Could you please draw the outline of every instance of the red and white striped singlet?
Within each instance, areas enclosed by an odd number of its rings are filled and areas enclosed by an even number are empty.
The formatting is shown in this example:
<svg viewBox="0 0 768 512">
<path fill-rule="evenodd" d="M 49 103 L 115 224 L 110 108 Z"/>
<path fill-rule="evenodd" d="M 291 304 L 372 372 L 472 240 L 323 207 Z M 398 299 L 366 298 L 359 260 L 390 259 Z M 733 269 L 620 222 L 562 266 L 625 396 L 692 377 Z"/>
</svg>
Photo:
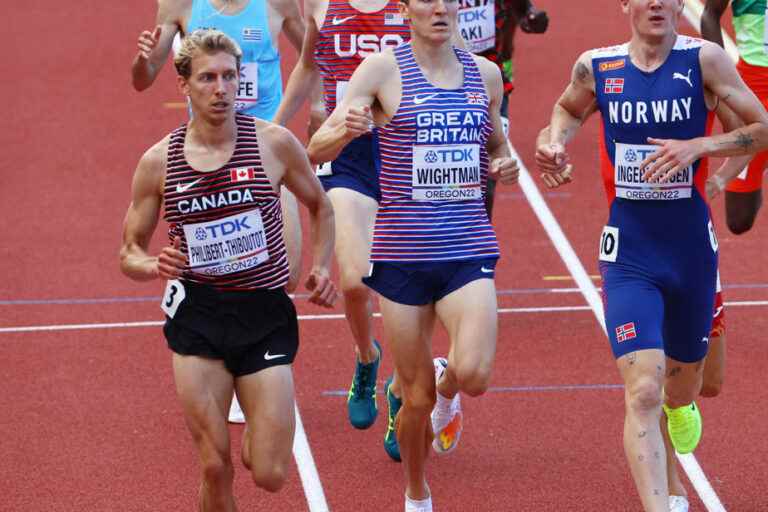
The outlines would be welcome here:
<svg viewBox="0 0 768 512">
<path fill-rule="evenodd" d="M 262 166 L 254 118 L 237 114 L 237 138 L 234 153 L 225 165 L 213 172 L 199 172 L 191 167 L 184 156 L 184 144 L 187 126 L 183 126 L 173 131 L 169 142 L 167 169 L 164 192 L 165 212 L 164 218 L 169 224 L 168 239 L 172 241 L 176 235 L 181 237 L 181 251 L 187 254 L 189 262 L 182 279 L 193 282 L 210 285 L 223 290 L 271 289 L 283 287 L 287 282 L 289 270 L 282 234 L 283 225 L 279 194 L 275 192 Z"/>
</svg>

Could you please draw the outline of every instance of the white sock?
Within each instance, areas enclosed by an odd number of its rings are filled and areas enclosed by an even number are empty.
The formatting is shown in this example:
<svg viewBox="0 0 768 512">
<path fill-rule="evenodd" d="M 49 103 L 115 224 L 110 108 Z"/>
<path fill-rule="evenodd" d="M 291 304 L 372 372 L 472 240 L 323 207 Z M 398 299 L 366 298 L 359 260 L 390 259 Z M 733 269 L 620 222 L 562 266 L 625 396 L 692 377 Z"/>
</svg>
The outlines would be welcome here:
<svg viewBox="0 0 768 512">
<path fill-rule="evenodd" d="M 406 501 L 405 506 L 406 512 L 412 512 L 410 511 L 421 512 L 431 511 L 432 507 L 431 496 L 421 500 L 416 500 L 409 498 L 406 493 L 405 499 Z"/>
</svg>

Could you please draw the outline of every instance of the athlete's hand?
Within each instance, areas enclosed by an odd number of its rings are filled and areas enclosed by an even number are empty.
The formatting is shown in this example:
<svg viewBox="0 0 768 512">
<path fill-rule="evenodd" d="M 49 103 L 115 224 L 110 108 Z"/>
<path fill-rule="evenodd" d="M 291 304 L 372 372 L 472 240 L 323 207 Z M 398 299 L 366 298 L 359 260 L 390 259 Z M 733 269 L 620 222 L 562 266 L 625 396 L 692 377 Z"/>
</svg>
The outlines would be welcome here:
<svg viewBox="0 0 768 512">
<path fill-rule="evenodd" d="M 642 179 L 648 183 L 667 183 L 679 173 L 685 169 L 698 159 L 701 153 L 697 139 L 687 140 L 657 139 L 648 137 L 647 142 L 660 147 L 656 151 L 647 157 L 640 165 L 640 169 L 645 169 Z"/>
<path fill-rule="evenodd" d="M 553 189 L 569 183 L 572 181 L 571 170 L 572 172 L 572 165 L 568 164 L 562 172 L 558 173 L 541 173 L 540 177 L 548 188 Z"/>
<path fill-rule="evenodd" d="M 312 292 L 308 300 L 310 302 L 326 308 L 331 308 L 337 297 L 337 291 L 335 285 L 330 279 L 328 270 L 323 268 L 313 267 L 308 277 L 305 285 L 308 290 Z"/>
<path fill-rule="evenodd" d="M 535 158 L 539 171 L 543 173 L 562 174 L 569 164 L 569 157 L 563 145 L 558 143 L 543 144 L 538 146 L 536 151 Z"/>
<path fill-rule="evenodd" d="M 187 258 L 185 254 L 179 250 L 181 243 L 181 238 L 177 235 L 173 241 L 173 245 L 164 247 L 158 256 L 157 261 L 158 272 L 159 276 L 165 279 L 175 279 L 182 276 L 184 269 L 187 264 Z"/>
<path fill-rule="evenodd" d="M 138 52 L 139 58 L 148 60 L 152 51 L 158 43 L 161 32 L 161 26 L 157 25 L 153 32 L 147 31 L 143 31 L 140 35 L 138 41 Z"/>
<path fill-rule="evenodd" d="M 370 132 L 373 126 L 373 119 L 370 107 L 366 105 L 361 107 L 350 107 L 346 116 L 344 126 L 346 136 L 352 139 Z"/>
<path fill-rule="evenodd" d="M 517 183 L 519 176 L 519 166 L 517 160 L 507 157 L 503 157 L 501 158 L 496 158 L 491 162 L 489 172 L 489 178 L 499 181 L 503 184 L 508 185 Z"/>
<path fill-rule="evenodd" d="M 719 174 L 719 172 L 715 172 L 715 173 L 708 177 L 705 183 L 705 190 L 707 197 L 710 201 L 716 197 L 720 193 L 724 190 L 726 185 L 725 181 Z"/>
</svg>

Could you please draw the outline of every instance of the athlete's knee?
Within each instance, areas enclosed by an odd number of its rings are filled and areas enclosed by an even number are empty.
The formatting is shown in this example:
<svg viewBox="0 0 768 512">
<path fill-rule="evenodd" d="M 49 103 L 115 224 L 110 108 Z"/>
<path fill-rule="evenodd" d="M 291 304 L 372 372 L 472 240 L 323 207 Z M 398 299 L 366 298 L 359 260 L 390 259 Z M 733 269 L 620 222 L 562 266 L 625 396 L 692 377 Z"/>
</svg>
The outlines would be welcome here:
<svg viewBox="0 0 768 512">
<path fill-rule="evenodd" d="M 252 478 L 256 486 L 269 492 L 278 492 L 285 484 L 287 477 L 287 464 L 277 461 L 273 461 L 265 464 L 261 463 L 255 463 L 251 469 Z"/>
<path fill-rule="evenodd" d="M 466 394 L 473 397 L 482 395 L 486 392 L 489 386 L 491 377 L 491 366 L 482 364 L 457 364 L 455 373 L 459 389 Z"/>
<path fill-rule="evenodd" d="M 646 413 L 660 409 L 663 401 L 662 392 L 662 385 L 659 380 L 650 376 L 644 376 L 638 378 L 632 382 L 626 383 L 627 407 L 635 412 L 642 413 Z"/>
<path fill-rule="evenodd" d="M 229 457 L 222 454 L 211 454 L 213 455 L 203 456 L 201 464 L 202 476 L 204 480 L 209 488 L 217 488 L 229 484 L 233 481 L 234 473 L 234 469 L 231 461 Z"/>
<path fill-rule="evenodd" d="M 402 398 L 402 409 L 421 416 L 428 416 L 434 407 L 436 400 L 434 388 L 428 389 L 411 388 L 404 392 Z"/>
</svg>

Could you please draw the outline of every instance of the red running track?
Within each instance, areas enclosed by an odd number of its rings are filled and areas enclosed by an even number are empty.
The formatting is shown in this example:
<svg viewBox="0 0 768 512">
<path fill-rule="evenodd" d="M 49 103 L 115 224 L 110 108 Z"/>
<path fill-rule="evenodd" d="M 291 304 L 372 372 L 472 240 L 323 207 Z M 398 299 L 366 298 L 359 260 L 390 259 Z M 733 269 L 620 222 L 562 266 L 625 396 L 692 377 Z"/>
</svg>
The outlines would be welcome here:
<svg viewBox="0 0 768 512">
<path fill-rule="evenodd" d="M 137 95 L 130 86 L 128 71 L 138 33 L 153 22 L 154 3 L 77 1 L 77 7 L 35 0 L 6 7 L 10 46 L 4 57 L 6 107 L 2 161 L 4 176 L 0 213 L 5 220 L 0 249 L 0 327 L 159 321 L 160 283 L 136 284 L 119 275 L 117 259 L 122 218 L 127 204 L 132 171 L 143 150 L 185 119 L 185 111 L 162 106 L 178 100 L 169 67 L 152 90 Z M 518 187 L 499 188 L 495 220 L 504 255 L 497 277 L 501 308 L 572 307 L 572 311 L 502 313 L 493 387 L 505 388 L 466 403 L 466 429 L 460 449 L 448 458 L 431 457 L 428 472 L 437 511 L 553 511 L 640 510 L 621 446 L 623 399 L 615 366 L 599 326 L 571 281 L 550 279 L 569 273 Z M 0 511 L 128 511 L 193 510 L 198 480 L 196 461 L 173 389 L 169 355 L 158 326 L 0 333 L 0 370 L 4 389 L 0 396 L 1 482 L 5 482 Z M 389 461 L 380 446 L 386 423 L 382 417 L 370 431 L 358 432 L 347 425 L 343 398 L 325 393 L 347 388 L 352 369 L 352 343 L 342 319 L 302 320 L 302 351 L 296 366 L 297 400 L 330 510 L 402 510 L 402 467 Z M 696 457 L 728 511 L 768 511 L 764 489 L 768 429 L 763 382 L 767 359 L 763 340 L 768 324 L 765 305 L 728 308 L 728 374 L 723 396 L 702 402 L 706 432 Z M 512 97 L 512 142 L 530 167 L 537 130 L 546 124 L 551 106 L 568 79 L 573 62 L 582 50 L 628 39 L 628 24 L 615 2 L 539 0 L 553 18 L 548 35 L 518 37 L 517 88 Z M 571 146 L 577 179 L 569 188 L 544 196 L 589 274 L 597 274 L 596 244 L 607 210 L 597 170 L 597 124 L 593 119 Z M 753 232 L 737 238 L 725 232 L 721 200 L 713 205 L 721 246 L 722 273 L 728 301 L 766 301 L 765 241 L 768 229 L 764 213 Z M 305 495 L 296 471 L 280 495 L 266 495 L 250 485 L 246 472 L 238 466 L 236 488 L 240 510 L 307 511 Z M 446 337 L 441 330 L 435 338 L 435 352 L 446 352 Z M 325 314 L 298 298 L 301 314 Z M 239 449 L 242 427 L 232 428 L 233 450 Z M 694 511 L 705 510 L 688 485 Z M 302 131 L 307 118 L 302 115 L 291 127 Z M 107 299 L 100 303 L 73 303 L 73 299 Z M 383 379 L 391 368 L 386 346 Z M 296 57 L 285 51 L 286 68 Z"/>
</svg>

